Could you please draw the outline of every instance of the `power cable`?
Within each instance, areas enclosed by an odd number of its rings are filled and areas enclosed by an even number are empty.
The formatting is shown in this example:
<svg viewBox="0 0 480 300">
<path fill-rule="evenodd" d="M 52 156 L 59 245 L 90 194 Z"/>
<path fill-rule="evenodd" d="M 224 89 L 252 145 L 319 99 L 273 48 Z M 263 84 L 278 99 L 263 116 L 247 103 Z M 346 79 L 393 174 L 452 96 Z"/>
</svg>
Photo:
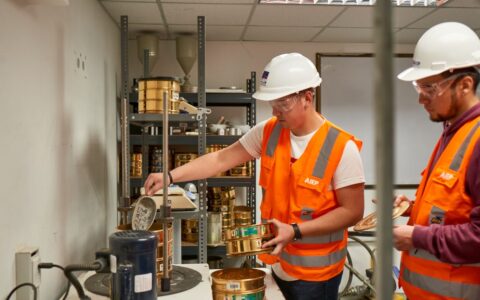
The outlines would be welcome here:
<svg viewBox="0 0 480 300">
<path fill-rule="evenodd" d="M 12 289 L 8 295 L 7 294 L 6 300 L 9 300 L 12 295 L 19 289 L 25 286 L 29 286 L 33 289 L 34 295 L 34 300 L 38 299 L 37 298 L 37 290 L 35 286 L 31 283 L 24 283 L 17 285 L 13 290 Z"/>
</svg>

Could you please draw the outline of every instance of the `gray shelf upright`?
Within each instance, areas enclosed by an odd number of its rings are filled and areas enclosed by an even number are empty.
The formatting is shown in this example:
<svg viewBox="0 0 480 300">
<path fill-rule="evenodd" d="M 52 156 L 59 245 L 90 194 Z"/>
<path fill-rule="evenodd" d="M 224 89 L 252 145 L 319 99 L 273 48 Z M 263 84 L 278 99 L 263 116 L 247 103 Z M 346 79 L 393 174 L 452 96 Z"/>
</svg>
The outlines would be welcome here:
<svg viewBox="0 0 480 300">
<path fill-rule="evenodd" d="M 198 255 L 199 263 L 207 263 L 207 240 L 206 236 L 207 230 L 207 180 L 199 180 L 197 186 L 199 199 L 198 203 L 199 207 L 198 229 L 199 233 L 198 240 Z M 198 107 L 205 109 L 206 105 L 205 60 L 205 16 L 198 16 L 197 20 L 198 34 L 197 40 L 198 42 L 198 96 Z M 206 153 L 206 115 L 202 113 L 198 126 L 198 154 L 202 155 Z"/>
<path fill-rule="evenodd" d="M 121 168 L 121 186 L 122 192 L 121 196 L 118 200 L 117 205 L 118 210 L 117 214 L 117 224 L 128 223 L 128 208 L 130 204 L 130 176 L 129 145 L 129 122 L 128 118 L 129 110 L 128 71 L 128 16 L 121 16 L 121 104 L 121 163 L 122 161 Z M 121 212 L 119 218 L 118 216 L 118 212 Z"/>
</svg>

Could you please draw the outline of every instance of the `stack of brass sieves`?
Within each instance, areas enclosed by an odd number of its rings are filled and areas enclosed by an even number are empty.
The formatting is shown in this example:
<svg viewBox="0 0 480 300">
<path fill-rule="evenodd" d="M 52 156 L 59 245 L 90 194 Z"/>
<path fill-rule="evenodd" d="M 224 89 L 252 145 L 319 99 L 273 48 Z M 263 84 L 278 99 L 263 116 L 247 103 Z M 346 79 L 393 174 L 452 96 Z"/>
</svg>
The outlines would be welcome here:
<svg viewBox="0 0 480 300">
<path fill-rule="evenodd" d="M 273 247 L 265 248 L 261 248 L 262 244 L 274 237 L 274 235 L 270 224 L 253 224 L 255 225 L 238 226 L 225 230 L 225 240 L 227 256 L 242 256 L 255 255 L 265 253 L 270 253 L 273 249 Z"/>
<path fill-rule="evenodd" d="M 198 156 L 198 154 L 194 153 L 179 153 L 175 154 L 175 168 L 179 167 L 197 158 Z"/>
<path fill-rule="evenodd" d="M 198 219 L 182 219 L 182 241 L 187 242 L 196 243 L 198 240 Z"/>
<path fill-rule="evenodd" d="M 138 98 L 138 109 L 139 113 L 163 113 L 163 100 L 164 94 L 166 91 L 167 97 L 169 114 L 179 114 L 179 95 L 180 87 L 178 78 L 170 77 L 157 77 L 155 78 L 147 78 L 139 79 Z"/>
<path fill-rule="evenodd" d="M 235 206 L 234 209 L 234 222 L 235 226 L 241 226 L 250 225 L 253 223 L 252 220 L 252 214 L 253 208 L 246 206 Z"/>
<path fill-rule="evenodd" d="M 131 155 L 131 163 L 130 176 L 133 177 L 142 177 L 142 153 L 134 153 L 132 154 Z"/>
</svg>

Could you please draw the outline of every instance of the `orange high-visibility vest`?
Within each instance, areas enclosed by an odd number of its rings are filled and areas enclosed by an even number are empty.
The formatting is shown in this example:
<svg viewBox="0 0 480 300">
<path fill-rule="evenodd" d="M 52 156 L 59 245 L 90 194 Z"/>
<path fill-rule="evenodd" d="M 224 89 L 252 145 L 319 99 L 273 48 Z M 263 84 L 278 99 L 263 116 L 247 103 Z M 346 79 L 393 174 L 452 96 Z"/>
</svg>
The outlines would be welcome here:
<svg viewBox="0 0 480 300">
<path fill-rule="evenodd" d="M 435 148 L 416 194 L 416 200 L 408 224 L 428 226 L 432 224 L 448 225 L 461 224 L 469 222 L 469 216 L 473 206 L 473 201 L 465 192 L 466 171 L 475 145 L 480 136 L 480 117 L 477 118 L 463 125 L 454 135 L 434 166 L 432 164 L 439 147 L 439 142 Z M 480 264 L 452 264 L 443 262 L 430 253 L 422 249 L 413 249 L 402 252 L 400 282 L 409 300 L 419 299 L 423 300 L 438 299 L 480 299 Z M 429 176 L 427 170 L 432 170 Z"/>
<path fill-rule="evenodd" d="M 263 135 L 261 161 L 261 172 L 259 182 L 263 189 L 263 197 L 261 205 L 261 212 L 262 222 L 274 218 L 285 223 L 300 223 L 320 217 L 339 206 L 334 191 L 329 189 L 333 176 L 342 156 L 346 143 L 352 139 L 361 149 L 361 142 L 346 132 L 327 121 L 317 130 L 300 158 L 292 164 L 291 159 L 290 130 L 283 128 L 275 117 L 266 122 Z M 307 237 L 288 244 L 279 256 L 275 256 L 264 254 L 258 257 L 267 264 L 272 264 L 279 261 L 284 271 L 291 276 L 302 280 L 315 281 L 322 281 L 330 279 L 342 272 L 346 256 L 347 236 L 347 229 L 326 235 Z"/>
</svg>

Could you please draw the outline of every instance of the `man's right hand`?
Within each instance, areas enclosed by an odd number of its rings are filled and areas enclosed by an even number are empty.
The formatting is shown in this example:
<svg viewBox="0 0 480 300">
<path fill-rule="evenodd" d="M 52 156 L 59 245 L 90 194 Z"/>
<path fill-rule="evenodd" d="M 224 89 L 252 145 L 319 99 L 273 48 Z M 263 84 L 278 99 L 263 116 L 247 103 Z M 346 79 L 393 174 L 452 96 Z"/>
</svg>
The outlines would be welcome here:
<svg viewBox="0 0 480 300">
<path fill-rule="evenodd" d="M 413 204 L 413 201 L 408 199 L 404 194 L 400 195 L 395 196 L 394 200 L 393 207 L 395 207 L 399 206 L 401 202 L 406 201 L 408 201 L 410 205 L 408 209 L 401 215 L 406 217 L 410 216 Z M 372 202 L 375 204 L 377 204 L 377 199 L 373 197 Z"/>
<path fill-rule="evenodd" d="M 412 210 L 413 202 L 414 201 L 409 200 L 404 194 L 396 196 L 394 200 L 393 207 L 395 207 L 399 206 L 401 202 L 406 201 L 410 204 L 409 208 L 401 215 L 404 216 L 410 216 L 411 210 Z"/>
<path fill-rule="evenodd" d="M 163 186 L 163 173 L 151 173 L 147 178 L 144 185 L 145 193 L 145 195 L 150 196 L 152 196 L 156 191 L 160 190 Z"/>
</svg>

